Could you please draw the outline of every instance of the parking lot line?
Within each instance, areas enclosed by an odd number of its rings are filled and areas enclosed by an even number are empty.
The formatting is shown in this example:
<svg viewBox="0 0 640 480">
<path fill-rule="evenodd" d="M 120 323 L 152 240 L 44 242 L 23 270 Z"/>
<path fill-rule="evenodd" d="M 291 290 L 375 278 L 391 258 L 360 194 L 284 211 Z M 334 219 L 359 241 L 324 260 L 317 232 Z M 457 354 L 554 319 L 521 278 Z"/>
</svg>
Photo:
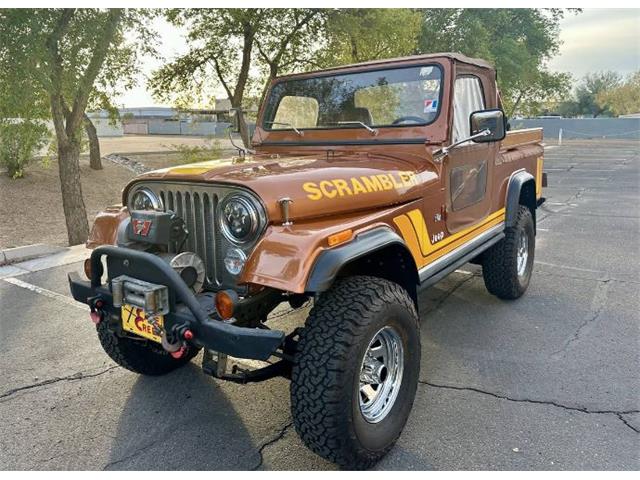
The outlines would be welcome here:
<svg viewBox="0 0 640 480">
<path fill-rule="evenodd" d="M 6 282 L 21 288 L 23 288 L 47 297 L 61 301 L 69 305 L 82 310 L 86 312 L 88 309 L 86 305 L 77 302 L 69 297 L 35 285 L 23 281 L 13 277 L 11 277 L 2 279 Z"/>
</svg>

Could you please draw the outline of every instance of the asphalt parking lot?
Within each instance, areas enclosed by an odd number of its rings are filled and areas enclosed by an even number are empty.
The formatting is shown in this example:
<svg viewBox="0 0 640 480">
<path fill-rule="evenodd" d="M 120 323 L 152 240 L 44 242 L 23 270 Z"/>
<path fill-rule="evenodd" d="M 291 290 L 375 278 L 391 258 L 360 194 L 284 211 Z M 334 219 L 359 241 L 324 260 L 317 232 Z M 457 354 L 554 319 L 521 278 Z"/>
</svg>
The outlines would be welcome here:
<svg viewBox="0 0 640 480">
<path fill-rule="evenodd" d="M 515 302 L 503 302 L 487 294 L 477 268 L 469 265 L 421 294 L 422 367 L 417 397 L 407 425 L 396 447 L 376 469 L 567 469 L 640 469 L 640 143 L 591 141 L 548 148 L 545 169 L 549 174 L 546 203 L 539 212 L 535 271 L 527 295 Z M 140 377 L 117 366 L 102 352 L 85 308 L 67 297 L 66 271 L 81 270 L 80 261 L 31 273 L 0 268 L 0 355 L 0 469 L 331 469 L 336 468 L 305 449 L 290 422 L 288 382 L 281 379 L 245 386 L 221 382 L 203 374 L 196 362 L 160 379 Z M 292 324 L 304 322 L 304 310 L 276 320 Z"/>
</svg>

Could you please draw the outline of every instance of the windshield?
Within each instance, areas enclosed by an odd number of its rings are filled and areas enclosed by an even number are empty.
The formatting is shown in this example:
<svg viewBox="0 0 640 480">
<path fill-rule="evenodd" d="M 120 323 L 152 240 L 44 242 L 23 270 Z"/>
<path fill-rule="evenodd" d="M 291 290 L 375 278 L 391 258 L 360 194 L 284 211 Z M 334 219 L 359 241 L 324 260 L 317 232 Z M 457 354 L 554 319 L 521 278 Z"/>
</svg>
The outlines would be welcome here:
<svg viewBox="0 0 640 480">
<path fill-rule="evenodd" d="M 283 81 L 273 86 L 265 108 L 263 127 L 268 130 L 286 130 L 324 128 L 364 128 L 362 124 L 371 127 L 425 125 L 435 121 L 440 108 L 441 68 L 435 65 L 418 66 L 379 70 Z"/>
</svg>

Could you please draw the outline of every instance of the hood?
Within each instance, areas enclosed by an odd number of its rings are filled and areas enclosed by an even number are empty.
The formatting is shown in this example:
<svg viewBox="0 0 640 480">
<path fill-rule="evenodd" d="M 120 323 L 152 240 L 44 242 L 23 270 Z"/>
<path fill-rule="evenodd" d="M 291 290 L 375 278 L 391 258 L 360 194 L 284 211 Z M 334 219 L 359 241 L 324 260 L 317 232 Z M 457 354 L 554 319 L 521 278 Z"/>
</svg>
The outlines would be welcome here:
<svg viewBox="0 0 640 480">
<path fill-rule="evenodd" d="M 258 155 L 244 159 L 235 157 L 167 168 L 147 173 L 137 178 L 134 182 L 153 180 L 207 183 L 217 183 L 238 185 L 250 189 L 260 197 L 266 207 L 270 222 L 277 223 L 283 221 L 278 200 L 287 197 L 293 200 L 289 207 L 291 221 L 372 209 L 410 201 L 419 198 L 424 187 L 438 178 L 432 163 L 425 158 L 410 156 L 373 155 L 368 152 L 344 155 L 315 155 L 275 157 Z"/>
</svg>

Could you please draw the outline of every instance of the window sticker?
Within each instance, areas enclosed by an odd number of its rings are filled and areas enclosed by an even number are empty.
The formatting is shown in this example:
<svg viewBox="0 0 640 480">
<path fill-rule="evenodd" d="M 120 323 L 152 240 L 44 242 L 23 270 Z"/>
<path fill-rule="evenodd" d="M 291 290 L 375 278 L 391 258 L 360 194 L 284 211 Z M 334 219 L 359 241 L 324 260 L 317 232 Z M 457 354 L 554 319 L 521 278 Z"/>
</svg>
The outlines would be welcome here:
<svg viewBox="0 0 640 480">
<path fill-rule="evenodd" d="M 428 67 L 423 67 L 421 68 L 419 73 L 420 77 L 429 77 L 433 71 L 434 67 L 430 66 L 426 66 Z"/>
<path fill-rule="evenodd" d="M 438 100 L 436 99 L 425 99 L 424 102 L 424 108 L 423 113 L 432 113 L 437 112 L 438 106 Z"/>
</svg>

